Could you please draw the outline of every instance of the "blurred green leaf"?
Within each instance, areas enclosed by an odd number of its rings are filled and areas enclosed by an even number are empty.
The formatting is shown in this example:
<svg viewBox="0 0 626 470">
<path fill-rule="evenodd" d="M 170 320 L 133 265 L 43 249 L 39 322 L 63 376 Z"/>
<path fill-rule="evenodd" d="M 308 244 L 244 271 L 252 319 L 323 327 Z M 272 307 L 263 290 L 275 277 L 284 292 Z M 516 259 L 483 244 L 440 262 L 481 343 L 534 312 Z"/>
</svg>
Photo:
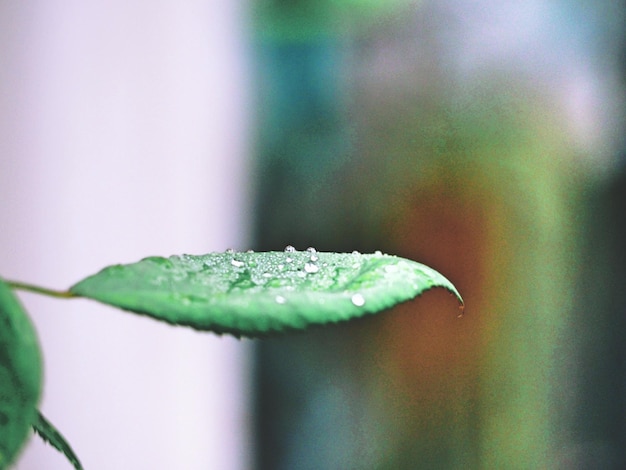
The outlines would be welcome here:
<svg viewBox="0 0 626 470">
<path fill-rule="evenodd" d="M 28 438 L 31 425 L 35 420 L 37 412 L 36 407 L 40 397 L 42 384 L 42 365 L 40 349 L 34 328 L 29 318 L 11 289 L 4 281 L 0 279 L 0 468 L 5 468 L 15 460 L 21 448 Z"/>
<path fill-rule="evenodd" d="M 463 302 L 455 287 L 443 276 L 427 266 L 405 259 L 380 253 L 371 254 L 319 253 L 311 249 L 306 251 L 226 253 L 214 253 L 200 256 L 184 255 L 167 258 L 150 257 L 133 264 L 110 266 L 70 287 L 71 293 L 155 318 L 173 324 L 190 326 L 196 329 L 251 337 L 347 320 L 383 310 L 413 298 L 430 288 L 445 287 Z"/>
<path fill-rule="evenodd" d="M 82 470 L 83 468 L 80 462 L 70 446 L 61 434 L 40 412 L 37 412 L 36 420 L 34 421 L 33 428 L 34 430 L 43 440 L 51 445 L 65 455 L 66 457 L 72 464 L 76 470 Z"/>
<path fill-rule="evenodd" d="M 362 26 L 373 23 L 381 23 L 385 17 L 406 13 L 420 7 L 421 0 L 256 0 L 253 4 L 253 15 L 256 25 L 256 30 L 263 36 L 281 42 L 317 41 L 321 37 L 335 36 L 350 33 Z"/>
</svg>

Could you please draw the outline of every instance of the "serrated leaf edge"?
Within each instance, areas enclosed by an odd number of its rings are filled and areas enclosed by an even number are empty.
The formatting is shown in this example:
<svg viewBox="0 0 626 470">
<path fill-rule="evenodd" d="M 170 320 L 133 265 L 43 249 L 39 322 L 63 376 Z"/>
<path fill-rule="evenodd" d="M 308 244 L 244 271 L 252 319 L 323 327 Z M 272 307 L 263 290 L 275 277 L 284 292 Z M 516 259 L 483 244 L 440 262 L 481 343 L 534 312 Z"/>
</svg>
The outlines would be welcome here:
<svg viewBox="0 0 626 470">
<path fill-rule="evenodd" d="M 34 431 L 41 437 L 43 441 L 49 444 L 63 454 L 70 462 L 76 470 L 84 470 L 78 458 L 67 441 L 59 431 L 44 417 L 42 413 L 38 409 L 36 421 L 32 425 Z"/>
</svg>

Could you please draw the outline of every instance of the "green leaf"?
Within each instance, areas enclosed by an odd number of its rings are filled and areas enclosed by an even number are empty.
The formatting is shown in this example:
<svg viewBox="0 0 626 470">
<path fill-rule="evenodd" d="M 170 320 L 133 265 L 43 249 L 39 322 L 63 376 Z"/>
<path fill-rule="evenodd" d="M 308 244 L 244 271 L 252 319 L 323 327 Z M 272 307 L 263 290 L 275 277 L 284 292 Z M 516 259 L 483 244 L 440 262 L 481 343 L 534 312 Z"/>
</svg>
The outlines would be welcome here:
<svg viewBox="0 0 626 470">
<path fill-rule="evenodd" d="M 20 450 L 29 437 L 30 428 L 36 417 L 36 408 L 40 397 L 42 385 L 42 365 L 40 349 L 33 325 L 13 292 L 6 282 L 0 279 L 0 468 L 5 468 L 14 462 Z"/>
<path fill-rule="evenodd" d="M 68 443 L 58 430 L 39 412 L 37 412 L 37 417 L 32 426 L 34 430 L 43 440 L 51 445 L 66 456 L 65 457 L 69 460 L 76 470 L 82 470 L 83 468 L 79 460 Z"/>
<path fill-rule="evenodd" d="M 174 324 L 191 326 L 196 329 L 251 337 L 347 320 L 383 310 L 410 299 L 433 287 L 445 287 L 463 302 L 455 287 L 443 276 L 427 266 L 405 259 L 380 253 L 368 254 L 325 253 L 312 250 L 296 251 L 288 247 L 285 252 L 239 253 L 229 252 L 195 256 L 150 257 L 133 264 L 110 266 L 71 287 L 70 291 L 73 295 L 85 297 Z"/>
</svg>

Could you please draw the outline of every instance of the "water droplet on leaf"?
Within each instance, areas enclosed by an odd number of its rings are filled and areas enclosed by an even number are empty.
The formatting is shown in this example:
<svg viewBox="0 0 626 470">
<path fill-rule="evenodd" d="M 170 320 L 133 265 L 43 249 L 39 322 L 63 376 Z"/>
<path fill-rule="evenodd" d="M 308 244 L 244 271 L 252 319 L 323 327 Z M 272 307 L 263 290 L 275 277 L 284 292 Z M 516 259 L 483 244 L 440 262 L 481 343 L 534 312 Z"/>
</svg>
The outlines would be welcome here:
<svg viewBox="0 0 626 470">
<path fill-rule="evenodd" d="M 282 295 L 277 295 L 275 298 L 276 303 L 280 304 L 284 304 L 286 301 L 285 297 L 281 296 Z"/>
<path fill-rule="evenodd" d="M 287 245 L 284 250 L 284 252 L 288 253 L 292 253 L 298 251 L 291 245 Z"/>
<path fill-rule="evenodd" d="M 174 294 L 173 297 L 176 301 L 180 302 L 182 305 L 187 306 L 191 305 L 192 301 L 191 300 L 188 296 L 180 294 Z"/>
<path fill-rule="evenodd" d="M 231 263 L 234 267 L 243 267 L 245 263 L 242 261 L 234 259 L 233 260 L 232 258 Z"/>
<path fill-rule="evenodd" d="M 356 306 L 360 307 L 364 305 L 365 303 L 365 299 L 363 296 L 363 295 L 356 293 L 358 294 L 354 294 L 351 298 L 352 303 Z"/>
<path fill-rule="evenodd" d="M 304 266 L 304 270 L 308 273 L 315 273 L 319 271 L 319 267 L 316 264 L 312 263 L 306 263 Z"/>
</svg>

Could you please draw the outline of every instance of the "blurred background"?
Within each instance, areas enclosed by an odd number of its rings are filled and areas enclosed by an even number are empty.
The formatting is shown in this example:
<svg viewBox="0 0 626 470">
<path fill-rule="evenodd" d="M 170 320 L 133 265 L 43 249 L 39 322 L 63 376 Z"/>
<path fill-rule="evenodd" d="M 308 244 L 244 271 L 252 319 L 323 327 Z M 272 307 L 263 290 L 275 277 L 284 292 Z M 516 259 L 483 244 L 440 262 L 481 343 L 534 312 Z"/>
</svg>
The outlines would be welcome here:
<svg viewBox="0 0 626 470">
<path fill-rule="evenodd" d="M 47 363 L 43 410 L 72 443 L 87 468 L 214 469 L 341 469 L 626 468 L 626 317 L 626 257 L 624 124 L 624 5 L 610 1 L 247 0 L 81 3 L 54 0 L 44 3 L 0 1 L 0 229 L 2 276 L 63 288 L 108 264 L 134 261 L 144 256 L 232 249 L 276 250 L 290 244 L 300 249 L 384 251 L 427 263 L 454 281 L 466 300 L 465 316 L 458 318 L 456 302 L 444 292 L 434 290 L 383 315 L 308 333 L 259 341 L 237 341 L 170 327 L 82 301 L 64 302 L 21 295 L 36 323 Z M 56 452 L 33 439 L 17 469 L 69 468 Z"/>
</svg>

